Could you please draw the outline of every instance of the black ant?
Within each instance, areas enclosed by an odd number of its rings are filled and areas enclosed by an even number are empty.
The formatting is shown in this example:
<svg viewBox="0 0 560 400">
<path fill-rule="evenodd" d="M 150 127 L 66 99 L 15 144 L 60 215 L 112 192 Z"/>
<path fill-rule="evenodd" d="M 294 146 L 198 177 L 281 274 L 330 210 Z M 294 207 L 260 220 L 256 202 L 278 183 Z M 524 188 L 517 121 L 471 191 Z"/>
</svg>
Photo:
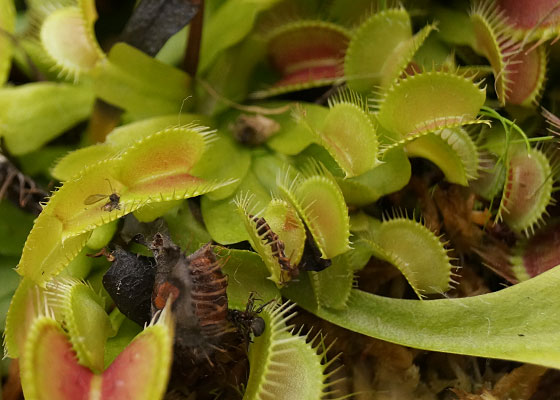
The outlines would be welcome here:
<svg viewBox="0 0 560 400">
<path fill-rule="evenodd" d="M 84 201 L 84 205 L 91 205 L 108 198 L 110 200 L 100 208 L 104 211 L 108 211 L 109 212 L 115 210 L 120 210 L 120 196 L 114 191 L 112 186 L 109 180 L 107 179 L 111 190 L 111 194 L 94 194 L 87 197 Z"/>
<path fill-rule="evenodd" d="M 256 299 L 255 292 L 251 292 L 249 296 L 245 311 L 233 310 L 228 310 L 228 318 L 238 329 L 242 333 L 244 337 L 248 338 L 250 333 L 255 337 L 261 336 L 266 328 L 264 319 L 257 315 L 270 303 L 275 300 L 274 299 L 267 302 L 255 309 L 254 304 Z"/>
</svg>

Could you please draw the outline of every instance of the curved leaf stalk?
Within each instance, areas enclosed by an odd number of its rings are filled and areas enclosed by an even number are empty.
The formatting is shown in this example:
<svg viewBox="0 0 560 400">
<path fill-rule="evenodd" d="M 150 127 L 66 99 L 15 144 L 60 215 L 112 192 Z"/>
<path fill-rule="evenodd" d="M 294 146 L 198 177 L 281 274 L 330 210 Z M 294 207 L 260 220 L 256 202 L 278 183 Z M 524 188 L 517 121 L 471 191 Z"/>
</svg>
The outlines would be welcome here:
<svg viewBox="0 0 560 400">
<path fill-rule="evenodd" d="M 556 267 L 532 279 L 493 293 L 466 298 L 414 301 L 382 297 L 354 289 L 351 294 L 348 307 L 343 310 L 320 308 L 316 304 L 308 282 L 303 275 L 299 283 L 291 285 L 283 290 L 283 294 L 303 308 L 332 323 L 365 335 L 403 345 L 422 349 L 510 360 L 560 368 L 560 338 L 558 331 L 560 316 L 560 297 L 556 294 L 560 280 L 560 267 Z M 524 321 L 520 324 L 512 324 L 512 321 Z M 433 322 L 436 315 L 437 323 Z"/>
</svg>

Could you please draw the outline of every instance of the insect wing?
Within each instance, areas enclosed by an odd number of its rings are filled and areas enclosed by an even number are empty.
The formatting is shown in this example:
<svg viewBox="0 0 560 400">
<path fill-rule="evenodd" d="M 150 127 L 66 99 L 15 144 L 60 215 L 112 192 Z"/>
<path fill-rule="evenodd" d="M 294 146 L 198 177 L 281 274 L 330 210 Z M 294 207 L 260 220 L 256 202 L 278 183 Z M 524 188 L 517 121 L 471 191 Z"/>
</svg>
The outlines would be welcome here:
<svg viewBox="0 0 560 400">
<path fill-rule="evenodd" d="M 84 200 L 84 204 L 87 205 L 91 205 L 96 203 L 100 201 L 109 197 L 109 195 L 103 194 L 94 194 L 89 196 Z"/>
</svg>

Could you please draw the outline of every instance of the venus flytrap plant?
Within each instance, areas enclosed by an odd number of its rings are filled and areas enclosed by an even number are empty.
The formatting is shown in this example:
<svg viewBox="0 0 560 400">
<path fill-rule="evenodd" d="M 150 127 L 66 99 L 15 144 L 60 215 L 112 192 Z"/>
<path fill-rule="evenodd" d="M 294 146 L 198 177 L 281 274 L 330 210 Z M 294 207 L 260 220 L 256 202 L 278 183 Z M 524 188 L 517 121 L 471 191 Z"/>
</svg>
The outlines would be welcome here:
<svg viewBox="0 0 560 400">
<path fill-rule="evenodd" d="M 73 342 L 73 349 L 76 353 L 78 363 L 100 373 L 104 368 L 104 362 L 105 344 L 108 337 L 113 335 L 109 318 L 104 309 L 104 299 L 85 283 L 71 278 L 56 278 L 48 283 L 44 293 L 57 321 L 59 321 L 71 337 L 79 339 Z"/>
<path fill-rule="evenodd" d="M 346 203 L 350 205 L 362 206 L 376 201 L 381 197 L 387 194 L 392 193 L 401 189 L 407 184 L 411 176 L 411 164 L 402 146 L 391 146 L 399 140 L 399 136 L 391 132 L 384 129 L 379 123 L 375 124 L 379 137 L 379 146 L 382 151 L 380 158 L 380 163 L 374 168 L 356 177 L 348 178 L 337 177 L 337 182 L 343 193 Z"/>
<path fill-rule="evenodd" d="M 528 43 L 529 35 L 525 36 L 522 41 L 520 35 L 512 35 L 511 24 L 516 24 L 520 14 L 516 16 L 517 20 L 510 20 L 510 16 L 506 10 L 518 12 L 524 6 L 510 6 L 507 1 L 495 3 L 488 1 L 480 1 L 474 7 L 471 13 L 471 19 L 476 40 L 474 49 L 485 56 L 489 61 L 492 67 L 495 79 L 495 88 L 498 98 L 502 104 L 508 103 L 527 106 L 535 103 L 542 91 L 546 74 L 546 55 L 544 47 L 539 45 L 542 41 L 535 44 Z M 537 14 L 543 10 L 534 10 Z M 542 8 L 543 4 L 536 8 Z"/>
<path fill-rule="evenodd" d="M 295 155 L 301 152 L 312 143 L 316 142 L 316 137 L 309 128 L 311 126 L 320 126 L 328 114 L 329 110 L 325 107 L 310 103 L 299 102 L 293 105 L 289 111 L 280 115 L 271 117 L 280 124 L 280 130 L 271 138 L 267 142 L 267 146 L 271 149 L 282 154 L 291 155 Z M 304 117 L 306 123 L 302 123 L 301 118 Z"/>
<path fill-rule="evenodd" d="M 357 232 L 358 238 L 370 248 L 374 256 L 389 262 L 399 269 L 420 299 L 429 294 L 439 294 L 444 293 L 450 289 L 452 283 L 457 283 L 453 278 L 458 276 L 452 272 L 453 266 L 444 242 L 420 222 L 400 214 L 395 217 L 385 219 L 379 224 L 369 222 L 367 230 Z M 414 248 L 417 251 L 409 251 Z"/>
<path fill-rule="evenodd" d="M 93 29 L 96 18 L 95 7 L 92 1 L 80 1 L 80 5 L 59 8 L 51 12 L 42 23 L 40 33 L 40 39 L 43 47 L 61 74 L 78 80 L 80 75 L 87 74 L 105 55 L 97 43 Z M 70 37 L 75 40 L 69 41 L 64 39 Z"/>
<path fill-rule="evenodd" d="M 480 159 L 479 153 L 476 145 L 466 130 L 461 127 L 455 128 L 448 128 L 425 135 L 413 140 L 405 146 L 407 154 L 411 157 L 422 157 L 431 161 L 440 168 L 449 182 L 460 184 L 466 186 L 468 182 L 476 178 L 478 174 Z"/>
<path fill-rule="evenodd" d="M 373 88 L 381 83 L 383 79 L 388 83 L 400 74 L 403 64 L 392 62 L 389 66 L 394 68 L 385 72 L 388 76 L 383 75 L 385 64 L 386 60 L 396 51 L 398 56 L 403 57 L 407 53 L 401 53 L 399 45 L 412 38 L 412 29 L 409 15 L 404 8 L 395 8 L 381 11 L 372 15 L 359 26 L 353 34 L 345 56 L 344 65 L 344 72 L 348 86 L 351 89 L 367 95 Z"/>
<path fill-rule="evenodd" d="M 38 82 L 18 87 L 6 87 L 0 89 L 0 137 L 4 138 L 7 148 L 12 154 L 19 155 L 31 152 L 38 149 L 46 143 L 58 136 L 68 129 L 87 118 L 90 113 L 94 98 L 89 88 L 82 86 L 72 86 L 68 84 L 48 82 Z M 51 98 L 49 102 L 41 101 L 46 98 Z M 49 119 L 49 124 L 45 124 L 45 119 Z"/>
<path fill-rule="evenodd" d="M 329 98 L 329 111 L 324 121 L 319 125 L 312 125 L 307 122 L 305 114 L 300 116 L 299 120 L 309 125 L 309 129 L 318 137 L 318 141 L 330 154 L 344 172 L 347 178 L 360 175 L 374 168 L 379 165 L 378 154 L 378 142 L 377 133 L 368 112 L 365 102 L 360 95 L 349 90 Z"/>
<path fill-rule="evenodd" d="M 305 229 L 302 222 L 294 210 L 287 202 L 277 199 L 272 200 L 265 209 L 258 209 L 259 205 L 254 203 L 253 198 L 248 192 L 243 195 L 239 195 L 233 200 L 239 212 L 242 216 L 249 238 L 251 245 L 260 256 L 270 272 L 270 279 L 279 287 L 288 283 L 292 278 L 298 274 L 297 266 L 303 254 L 306 236 Z"/>
<path fill-rule="evenodd" d="M 556 245 L 559 235 L 559 226 L 558 221 L 552 221 L 550 224 L 539 230 L 535 234 L 528 238 L 524 238 L 518 242 L 512 252 L 510 260 L 514 272 L 518 281 L 524 281 L 536 276 L 551 269 L 560 263 L 559 258 L 560 254 Z"/>
<path fill-rule="evenodd" d="M 531 41 L 537 39 L 540 44 L 549 39 L 556 39 L 560 33 L 560 11 L 557 3 L 553 1 L 544 1 L 532 4 L 516 1 L 501 0 L 498 2 L 500 10 L 506 18 L 506 23 L 509 34 L 520 39 L 527 41 Z"/>
<path fill-rule="evenodd" d="M 507 172 L 498 217 L 502 218 L 515 232 L 523 232 L 527 235 L 534 233 L 535 227 L 543 223 L 543 217 L 546 213 L 547 206 L 553 202 L 552 193 L 553 186 L 552 169 L 546 156 L 539 149 L 531 149 L 527 151 L 521 150 L 513 151 L 506 164 Z"/>
<path fill-rule="evenodd" d="M 395 83 L 389 88 L 383 91 L 381 98 L 371 100 L 378 121 L 384 128 L 397 134 L 403 139 L 410 135 L 417 135 L 442 129 L 465 125 L 476 121 L 476 117 L 485 99 L 485 89 L 480 87 L 480 83 L 474 83 L 471 78 L 447 72 L 432 71 L 409 76 Z M 404 113 L 408 118 L 398 118 L 399 113 Z"/>
<path fill-rule="evenodd" d="M 537 105 L 543 91 L 546 77 L 547 59 L 546 50 L 544 46 L 539 46 L 535 48 L 528 48 L 527 46 L 522 48 L 519 52 L 507 59 L 507 64 L 504 70 L 504 74 L 511 82 L 511 86 L 506 99 L 508 103 L 525 106 Z"/>
<path fill-rule="evenodd" d="M 280 306 L 272 304 L 265 309 L 262 314 L 267 328 L 262 336 L 255 338 L 249 349 L 249 360 L 252 367 L 243 400 L 263 400 L 303 398 L 312 400 L 325 398 L 329 394 L 332 383 L 327 380 L 332 373 L 326 373 L 327 369 L 334 359 L 325 363 L 324 359 L 329 348 L 325 350 L 320 348 L 321 340 L 316 344 L 318 335 L 309 340 L 304 336 L 287 326 L 286 322 L 293 316 L 293 304 L 285 303 Z"/>
<path fill-rule="evenodd" d="M 93 167 L 85 169 L 79 177 L 65 183 L 49 201 L 29 237 L 18 270 L 22 275 L 30 276 L 37 282 L 41 284 L 55 275 L 81 250 L 93 229 L 108 223 L 153 202 L 171 201 L 199 195 L 231 183 L 231 180 L 219 182 L 208 181 L 190 175 L 190 171 L 200 158 L 210 138 L 207 130 L 195 128 L 175 128 L 162 131 L 143 139 L 118 157 L 101 161 Z M 83 204 L 90 195 L 100 193 L 109 195 L 112 189 L 119 197 L 116 205 L 108 209 L 102 204 Z M 42 259 L 34 257 L 38 255 L 34 243 L 42 242 L 43 253 Z M 43 225 L 51 227 L 47 230 L 40 229 Z M 152 175 L 156 169 L 158 175 Z"/>
<path fill-rule="evenodd" d="M 345 252 L 350 249 L 349 238 L 349 219 L 347 210 L 344 204 L 343 196 L 333 177 L 324 166 L 311 160 L 305 167 L 294 179 L 290 180 L 290 169 L 278 177 L 277 184 L 281 195 L 286 197 L 298 213 L 309 230 L 319 249 L 323 258 L 328 259 Z"/>
<path fill-rule="evenodd" d="M 53 176 L 61 181 L 69 180 L 89 165 L 96 163 L 103 160 L 115 157 L 137 141 L 163 130 L 170 128 L 185 126 L 194 128 L 200 124 L 207 126 L 211 123 L 210 119 L 201 115 L 182 113 L 178 116 L 174 114 L 148 118 L 118 127 L 109 133 L 106 138 L 105 142 L 94 145 L 81 148 L 69 153 L 59 160 L 54 165 L 51 172 Z"/>
<path fill-rule="evenodd" d="M 272 87 L 253 94 L 253 98 L 264 98 L 288 92 L 296 91 L 331 84 L 342 77 L 341 62 L 347 48 L 350 35 L 349 31 L 342 26 L 319 20 L 298 20 L 279 26 L 271 31 L 265 40 L 267 44 L 267 53 L 273 68 L 279 72 L 281 76 L 280 80 Z"/>
<path fill-rule="evenodd" d="M 25 48 L 40 73 L 50 79 L 74 80 L 74 84 L 33 83 L 0 89 L 8 110 L 0 114 L 0 133 L 9 149 L 24 164 L 50 150 L 45 144 L 90 114 L 94 97 L 124 110 L 122 124 L 107 135 L 104 142 L 65 155 L 51 171 L 63 183 L 45 204 L 29 235 L 17 271 L 23 276 L 8 312 L 4 343 L 8 356 L 20 358 L 26 398 L 163 398 L 171 365 L 173 322 L 167 308 L 135 339 L 139 329 L 116 308 L 108 317 L 103 306 L 111 301 L 100 284 L 109 262 L 85 256 L 127 254 L 132 269 L 138 259 L 151 266 L 149 245 L 159 252 L 158 274 L 167 278 L 165 268 L 176 270 L 181 289 L 170 280 L 142 287 L 130 299 L 162 309 L 164 297 L 221 296 L 219 311 L 200 312 L 205 323 L 228 326 L 209 339 L 183 333 L 192 321 L 178 320 L 179 342 L 196 352 L 197 341 L 215 344 L 216 356 L 188 370 L 176 364 L 173 371 L 195 381 L 199 371 L 238 370 L 247 344 L 251 366 L 244 399 L 324 399 L 336 396 L 321 336 L 308 339 L 286 325 L 292 305 L 261 304 L 284 296 L 318 317 L 364 335 L 422 349 L 513 360 L 560 368 L 558 321 L 556 222 L 543 220 L 552 205 L 558 172 L 557 150 L 533 143 L 554 139 L 543 135 L 534 108 L 539 100 L 555 111 L 558 99 L 543 90 L 545 78 L 555 69 L 542 42 L 557 34 L 556 6 L 543 2 L 514 22 L 522 7 L 508 1 L 475 3 L 470 15 L 427 3 L 424 13 L 358 0 L 350 8 L 344 1 L 312 2 L 253 0 L 206 1 L 200 66 L 192 69 L 192 47 L 186 51 L 189 74 L 159 60 L 181 60 L 183 49 L 171 46 L 165 50 L 172 53 L 154 58 L 122 42 L 108 49 L 97 13 L 91 0 L 28 0 L 33 29 L 9 37 L 18 46 L 17 65 L 34 80 L 33 65 L 20 54 Z M 489 262 L 479 239 L 501 251 L 503 266 L 489 266 L 516 286 L 474 298 L 430 300 L 426 297 L 466 295 L 473 276 L 466 274 L 457 290 L 445 294 L 457 280 L 449 248 L 454 246 L 468 263 Z M 370 274 L 379 267 L 372 256 L 397 266 L 421 301 L 387 298 L 357 290 L 376 284 Z M 275 128 L 255 140 L 244 140 L 238 122 L 246 117 L 266 119 Z M 467 246 L 459 247 L 448 220 L 456 200 L 458 230 L 478 232 Z M 391 205 L 422 212 L 433 232 L 406 212 L 380 221 L 371 216 L 386 215 Z M 204 397 L 230 386 L 221 382 L 202 386 L 188 382 L 189 395 Z M 493 71 L 498 102 L 507 108 L 495 111 L 496 99 L 481 86 L 489 71 Z M 0 6 L 0 51 L 12 17 Z M 151 235 L 156 233 L 182 246 L 155 247 Z M 287 100 L 237 104 L 282 93 Z M 0 52 L 0 80 L 12 54 Z M 501 193 L 498 215 L 505 223 L 488 224 Z M 557 116 L 544 112 L 553 132 L 560 130 Z M 207 246 L 203 257 L 188 256 L 212 240 L 220 245 Z M 162 254 L 172 250 L 180 255 L 165 265 Z M 478 58 L 465 45 L 487 58 L 491 66 L 481 66 Z M 182 318 L 177 309 L 185 304 L 177 299 L 173 318 Z M 200 284 L 216 272 L 219 282 Z M 240 372 L 234 385 L 244 385 L 246 376 Z M 315 96 L 323 85 L 332 86 L 328 92 Z M 60 379 L 71 380 L 62 394 Z M 182 114 L 182 109 L 196 110 L 205 114 Z M 411 190 L 419 193 L 420 200 L 407 196 Z M 51 104 L 64 112 L 54 115 Z M 60 77 L 47 73 L 50 66 Z"/>
<path fill-rule="evenodd" d="M 49 302 L 39 298 L 35 301 L 38 308 L 34 310 L 35 315 L 29 329 L 29 333 L 21 359 L 23 373 L 21 378 L 24 394 L 27 399 L 68 399 L 97 397 L 101 399 L 120 398 L 153 399 L 162 397 L 165 391 L 171 359 L 173 338 L 173 324 L 170 312 L 166 309 L 145 328 L 122 352 L 105 371 L 97 374 L 80 364 L 71 346 L 81 338 L 67 334 L 61 327 L 50 309 Z"/>
</svg>

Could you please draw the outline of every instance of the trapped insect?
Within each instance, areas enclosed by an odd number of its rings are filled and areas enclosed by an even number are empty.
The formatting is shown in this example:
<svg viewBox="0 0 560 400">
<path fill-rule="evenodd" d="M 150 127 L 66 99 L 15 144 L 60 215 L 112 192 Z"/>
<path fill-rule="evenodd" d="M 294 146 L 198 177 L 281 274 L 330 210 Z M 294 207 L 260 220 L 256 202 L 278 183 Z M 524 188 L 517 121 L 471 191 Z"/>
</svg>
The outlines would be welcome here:
<svg viewBox="0 0 560 400">
<path fill-rule="evenodd" d="M 251 292 L 245 309 L 244 311 L 234 310 L 230 310 L 228 314 L 228 318 L 246 338 L 249 338 L 249 334 L 253 334 L 253 336 L 257 337 L 262 335 L 266 327 L 264 319 L 258 315 L 272 300 L 262 305 L 255 309 L 254 305 L 256 298 L 255 292 Z"/>
<path fill-rule="evenodd" d="M 120 210 L 120 196 L 114 190 L 109 180 L 107 180 L 109 184 L 111 190 L 111 194 L 94 194 L 87 197 L 84 201 L 84 205 L 91 205 L 106 199 L 108 198 L 108 202 L 101 207 L 102 211 L 107 211 L 109 212 L 115 210 Z"/>
</svg>

